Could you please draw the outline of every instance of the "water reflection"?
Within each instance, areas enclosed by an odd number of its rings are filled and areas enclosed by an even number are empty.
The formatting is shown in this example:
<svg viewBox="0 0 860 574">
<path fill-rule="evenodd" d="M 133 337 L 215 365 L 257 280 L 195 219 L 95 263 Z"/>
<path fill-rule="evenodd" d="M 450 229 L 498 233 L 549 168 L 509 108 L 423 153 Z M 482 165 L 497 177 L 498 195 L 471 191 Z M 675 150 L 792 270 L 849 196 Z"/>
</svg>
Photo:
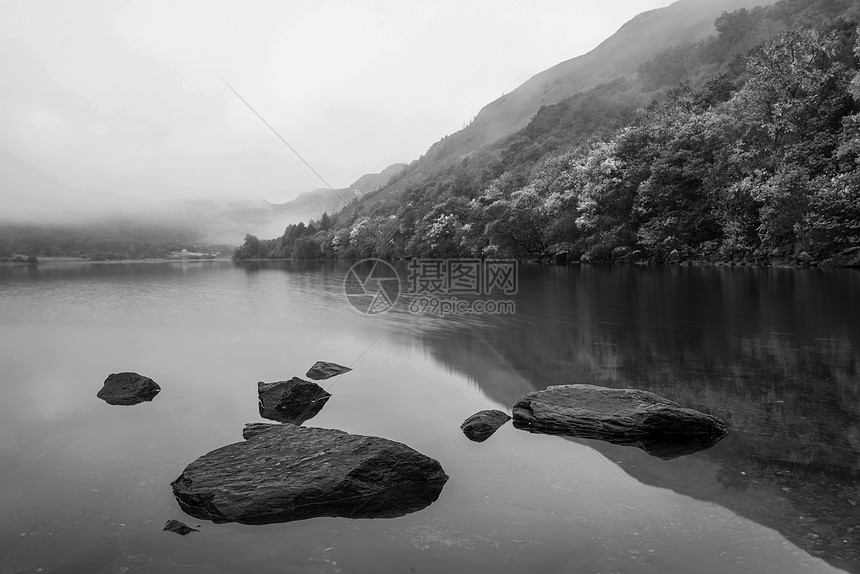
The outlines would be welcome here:
<svg viewBox="0 0 860 574">
<path fill-rule="evenodd" d="M 463 374 L 493 401 L 510 408 L 524 393 L 557 384 L 578 383 L 647 390 L 725 420 L 731 429 L 728 438 L 704 452 L 667 462 L 601 441 L 588 442 L 641 481 L 722 505 L 782 533 L 803 549 L 844 569 L 860 573 L 860 524 L 856 519 L 860 495 L 860 314 L 860 272 L 853 270 L 819 270 L 680 267 L 522 266 L 516 316 L 416 317 L 403 304 L 372 320 L 399 334 L 401 343 L 418 342 L 440 363 Z M 267 262 L 256 265 L 256 271 L 277 269 L 302 276 L 321 271 L 329 303 L 338 296 L 347 263 Z M 651 453 L 673 455 L 671 444 L 668 452 L 658 445 Z"/>
<path fill-rule="evenodd" d="M 422 510 L 437 501 L 446 483 L 437 481 L 404 485 L 388 488 L 372 495 L 351 497 L 328 502 L 298 505 L 290 509 L 236 520 L 239 524 L 260 525 L 283 523 L 323 517 L 338 517 L 356 519 L 396 518 Z M 177 499 L 183 511 L 195 518 L 221 523 L 229 521 L 220 519 L 197 507 L 187 505 Z"/>
<path fill-rule="evenodd" d="M 115 397 L 111 396 L 100 396 L 98 397 L 108 404 L 118 406 L 131 406 L 146 402 L 151 402 L 158 392 L 154 392 L 143 396 L 119 396 Z"/>
<path fill-rule="evenodd" d="M 287 424 L 301 425 L 316 416 L 323 408 L 328 397 L 306 404 L 294 405 L 290 408 L 283 409 L 276 406 L 267 405 L 262 402 L 259 405 L 260 416 L 263 418 Z"/>
<path fill-rule="evenodd" d="M 295 425 L 300 425 L 316 416 L 323 408 L 331 395 L 315 383 L 303 380 L 295 376 L 291 380 L 268 383 L 258 382 L 259 412 L 262 418 Z"/>
<path fill-rule="evenodd" d="M 577 383 L 648 390 L 692 408 L 720 417 L 730 425 L 730 436 L 711 450 L 668 463 L 602 442 L 589 442 L 639 480 L 717 503 L 780 531 L 801 547 L 844 568 L 860 572 L 860 544 L 857 505 L 860 501 L 860 322 L 860 273 L 852 270 L 821 271 L 768 269 L 571 267 L 521 269 L 516 318 L 469 318 L 470 325 L 450 321 L 443 332 L 425 332 L 422 337 L 428 351 L 442 363 L 467 375 L 487 396 L 504 405 L 512 405 L 524 392 L 558 384 Z"/>
<path fill-rule="evenodd" d="M 610 434 L 599 432 L 577 432 L 573 428 L 567 429 L 537 429 L 530 425 L 521 423 L 515 420 L 512 425 L 518 429 L 539 434 L 548 434 L 573 438 L 583 441 L 603 441 L 612 444 L 639 448 L 650 455 L 663 460 L 670 460 L 694 454 L 711 448 L 723 439 L 725 435 L 715 435 L 711 436 L 703 435 L 683 437 L 657 436 L 648 436 L 636 438 L 613 438 Z"/>
</svg>

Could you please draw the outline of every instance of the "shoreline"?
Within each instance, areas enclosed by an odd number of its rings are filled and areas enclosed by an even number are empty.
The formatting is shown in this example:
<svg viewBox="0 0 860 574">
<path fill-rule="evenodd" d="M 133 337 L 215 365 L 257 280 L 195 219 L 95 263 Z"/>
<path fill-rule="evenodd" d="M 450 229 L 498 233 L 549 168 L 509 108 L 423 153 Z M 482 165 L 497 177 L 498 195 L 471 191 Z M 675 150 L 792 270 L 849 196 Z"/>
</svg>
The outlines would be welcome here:
<svg viewBox="0 0 860 574">
<path fill-rule="evenodd" d="M 788 263 L 781 261 L 768 261 L 763 263 L 747 262 L 714 262 L 703 260 L 687 260 L 677 263 L 646 261 L 631 262 L 627 261 L 572 261 L 564 263 L 557 263 L 550 260 L 528 259 L 518 259 L 518 263 L 538 266 L 561 267 L 575 266 L 656 268 L 661 267 L 665 268 L 680 267 L 684 268 L 693 267 L 716 267 L 758 269 L 819 269 L 823 270 L 842 269 L 860 269 L 860 264 L 852 264 L 842 265 L 817 261 L 810 264 Z M 255 258 L 238 260 L 224 259 L 239 264 L 243 263 L 278 262 L 357 262 L 369 259 L 376 259 L 387 262 L 410 261 L 410 258 L 321 258 L 303 259 L 281 258 Z M 445 258 L 427 258 L 431 259 L 447 259 Z M 462 258 L 446 258 L 456 260 Z"/>
<path fill-rule="evenodd" d="M 21 266 L 55 265 L 74 264 L 91 264 L 95 265 L 141 263 L 142 264 L 153 263 L 176 262 L 199 262 L 230 261 L 230 258 L 202 258 L 198 259 L 192 258 L 163 258 L 129 259 L 93 260 L 83 258 L 65 257 L 58 257 L 54 258 L 40 258 L 37 263 L 12 262 L 6 263 L 0 263 L 0 266 L 14 267 Z"/>
</svg>

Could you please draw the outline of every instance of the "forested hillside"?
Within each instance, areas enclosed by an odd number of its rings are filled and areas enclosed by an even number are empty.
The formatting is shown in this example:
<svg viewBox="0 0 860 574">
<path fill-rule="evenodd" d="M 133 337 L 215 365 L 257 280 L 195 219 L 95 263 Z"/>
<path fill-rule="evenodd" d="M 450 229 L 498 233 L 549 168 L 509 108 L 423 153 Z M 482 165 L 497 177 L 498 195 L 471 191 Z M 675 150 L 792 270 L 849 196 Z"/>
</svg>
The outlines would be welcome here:
<svg viewBox="0 0 860 574">
<path fill-rule="evenodd" d="M 828 260 L 839 263 L 860 253 L 860 45 L 857 32 L 860 6 L 849 0 L 783 0 L 771 6 L 727 12 L 716 20 L 716 36 L 668 49 L 639 66 L 635 75 L 625 75 L 540 109 L 525 128 L 508 137 L 477 149 L 442 171 L 412 179 L 404 191 L 373 200 L 373 195 L 323 221 L 288 227 L 283 237 L 263 241 L 249 235 L 236 258 L 297 257 L 539 257 L 563 251 L 584 261 L 631 260 L 676 261 L 689 260 L 806 263 Z M 400 176 L 421 168 L 413 162 Z"/>
</svg>

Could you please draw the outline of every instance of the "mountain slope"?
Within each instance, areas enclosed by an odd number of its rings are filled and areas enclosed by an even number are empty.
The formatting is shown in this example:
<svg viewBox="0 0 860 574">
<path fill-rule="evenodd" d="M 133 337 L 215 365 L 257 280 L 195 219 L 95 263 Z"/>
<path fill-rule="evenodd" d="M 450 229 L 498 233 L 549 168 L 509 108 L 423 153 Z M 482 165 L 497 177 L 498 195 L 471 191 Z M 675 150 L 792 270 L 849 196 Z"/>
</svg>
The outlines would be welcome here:
<svg viewBox="0 0 860 574">
<path fill-rule="evenodd" d="M 263 200 L 222 202 L 210 201 L 183 201 L 174 207 L 174 215 L 189 221 L 201 221 L 199 234 L 205 241 L 214 242 L 238 243 L 246 233 L 268 237 L 282 234 L 287 225 L 318 219 L 326 212 L 332 214 L 342 209 L 349 203 L 378 188 L 404 168 L 405 164 L 393 164 L 378 174 L 365 174 L 348 187 L 335 190 L 320 188 L 302 193 L 292 200 L 279 204 L 273 204 Z"/>
<path fill-rule="evenodd" d="M 521 130 L 483 145 L 474 144 L 483 136 L 475 126 L 442 139 L 383 188 L 319 225 L 297 226 L 278 238 L 238 251 L 236 257 L 515 257 L 545 257 L 559 252 L 584 262 L 632 258 L 657 262 L 701 261 L 791 264 L 860 265 L 860 160 L 856 143 L 860 134 L 860 7 L 855 0 L 782 0 L 772 5 L 723 13 L 715 21 L 715 34 L 704 40 L 669 48 L 624 75 L 540 107 Z M 674 37 L 654 23 L 664 22 L 658 10 L 636 19 L 603 46 L 620 46 L 626 34 L 641 24 L 654 34 L 675 38 L 696 37 L 696 26 L 682 26 Z M 564 82 L 546 80 L 563 66 L 538 75 L 531 81 L 549 93 Z M 620 71 L 608 55 L 603 69 L 591 68 L 593 79 L 605 70 Z M 675 6 L 700 7 L 700 0 L 684 0 Z M 622 61 L 631 68 L 641 57 Z M 524 90 L 524 101 L 539 104 Z M 499 117 L 513 125 L 519 120 Z"/>
<path fill-rule="evenodd" d="M 363 194 L 372 192 L 386 185 L 390 179 L 399 174 L 407 165 L 402 163 L 398 163 L 389 166 L 379 173 L 373 174 L 365 174 L 353 183 L 350 187 L 358 190 Z"/>
<path fill-rule="evenodd" d="M 273 205 L 274 213 L 278 215 L 278 223 L 296 223 L 318 218 L 325 212 L 332 214 L 342 209 L 353 200 L 361 197 L 382 187 L 407 166 L 399 163 L 387 167 L 379 173 L 363 175 L 347 188 L 333 190 L 326 188 L 319 188 L 299 194 L 295 199 L 281 204 Z"/>
<path fill-rule="evenodd" d="M 615 33 L 590 52 L 560 63 L 535 75 L 513 91 L 484 106 L 470 125 L 433 144 L 421 158 L 413 162 L 402 176 L 362 201 L 369 209 L 387 197 L 398 193 L 454 164 L 471 153 L 512 135 L 528 125 L 529 121 L 542 106 L 555 104 L 574 94 L 581 93 L 619 77 L 632 77 L 641 65 L 669 48 L 705 39 L 715 33 L 714 21 L 724 12 L 773 4 L 775 0 L 681 0 L 663 8 L 643 12 L 625 24 Z"/>
<path fill-rule="evenodd" d="M 575 93 L 584 91 L 613 78 L 634 73 L 640 65 L 668 48 L 704 39 L 715 32 L 714 21 L 722 12 L 773 3 L 767 0 L 681 0 L 667 7 L 641 13 L 625 24 L 613 35 L 587 54 L 568 60 L 537 74 L 513 91 L 482 108 L 474 123 L 462 131 L 474 134 L 470 138 L 474 144 L 483 145 L 504 137 L 524 127 L 541 106 L 556 103 Z"/>
<path fill-rule="evenodd" d="M 635 74 L 639 66 L 671 47 L 703 39 L 715 33 L 714 20 L 723 13 L 739 9 L 773 4 L 774 0 L 680 0 L 667 7 L 644 12 L 623 25 L 617 32 L 588 53 L 560 63 L 535 75 L 513 91 L 486 105 L 467 127 L 444 138 L 430 147 L 426 154 L 411 166 L 408 174 L 382 189 L 368 202 L 371 206 L 389 194 L 401 191 L 430 172 L 457 161 L 475 150 L 511 135 L 525 127 L 541 106 L 555 104 L 574 94 L 586 91 L 612 79 Z"/>
</svg>

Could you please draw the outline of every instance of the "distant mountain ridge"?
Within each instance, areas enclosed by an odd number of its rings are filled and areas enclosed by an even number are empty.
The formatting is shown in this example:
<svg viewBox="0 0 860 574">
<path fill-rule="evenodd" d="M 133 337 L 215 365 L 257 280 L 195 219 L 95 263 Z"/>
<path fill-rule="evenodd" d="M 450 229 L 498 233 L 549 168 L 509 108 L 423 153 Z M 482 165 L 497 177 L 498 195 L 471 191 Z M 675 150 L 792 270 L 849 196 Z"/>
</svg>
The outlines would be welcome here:
<svg viewBox="0 0 860 574">
<path fill-rule="evenodd" d="M 318 218 L 324 213 L 332 214 L 343 208 L 355 199 L 359 199 L 364 195 L 380 188 L 387 184 L 391 179 L 405 168 L 406 164 L 398 163 L 389 166 L 380 172 L 365 174 L 348 187 L 339 189 L 319 188 L 299 194 L 295 199 L 281 204 L 272 204 L 274 212 L 278 214 L 280 219 L 285 220 L 284 215 L 288 215 L 290 220 L 286 223 L 296 223 Z"/>
<path fill-rule="evenodd" d="M 231 201 L 226 203 L 211 201 L 186 201 L 181 203 L 177 213 L 191 221 L 206 221 L 199 225 L 200 241 L 237 243 L 247 233 L 265 236 L 281 235 L 287 225 L 319 219 L 325 213 L 332 214 L 380 187 L 405 168 L 405 164 L 398 163 L 389 166 L 380 172 L 363 175 L 348 187 L 339 189 L 319 188 L 302 193 L 292 200 L 277 205 L 264 200 Z"/>
</svg>

